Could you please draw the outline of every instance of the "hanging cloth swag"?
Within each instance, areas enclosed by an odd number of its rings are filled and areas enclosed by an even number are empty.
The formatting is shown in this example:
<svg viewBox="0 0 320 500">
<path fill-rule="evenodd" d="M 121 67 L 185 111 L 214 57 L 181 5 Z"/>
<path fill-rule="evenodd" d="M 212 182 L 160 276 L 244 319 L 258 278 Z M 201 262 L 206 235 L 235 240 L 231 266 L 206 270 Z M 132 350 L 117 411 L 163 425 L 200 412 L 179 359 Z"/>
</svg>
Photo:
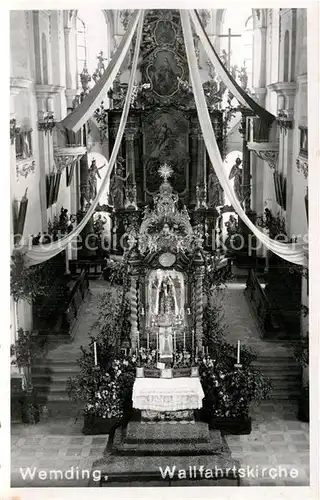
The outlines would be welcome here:
<svg viewBox="0 0 320 500">
<path fill-rule="evenodd" d="M 251 221 L 245 213 L 234 193 L 229 180 L 224 169 L 223 163 L 213 130 L 205 99 L 196 57 L 189 15 L 194 11 L 180 10 L 181 19 L 188 62 L 191 81 L 200 125 L 207 151 L 220 183 L 238 215 L 257 238 L 270 250 L 282 258 L 292 263 L 307 266 L 306 247 L 301 244 L 286 244 L 273 240 L 259 230 Z"/>
<path fill-rule="evenodd" d="M 270 113 L 253 100 L 239 85 L 224 65 L 214 48 L 201 22 L 199 15 L 196 10 L 189 10 L 189 13 L 194 25 L 196 33 L 198 36 L 212 64 L 223 82 L 241 105 L 249 109 L 263 120 L 266 125 L 270 125 L 275 120 L 275 116 Z"/>
<path fill-rule="evenodd" d="M 123 110 L 115 142 L 109 162 L 107 165 L 107 170 L 98 193 L 84 217 L 76 228 L 67 236 L 62 238 L 58 241 L 39 247 L 35 247 L 25 253 L 26 265 L 31 266 L 45 261 L 53 257 L 62 251 L 70 244 L 73 239 L 77 237 L 88 222 L 93 214 L 100 198 L 106 188 L 118 154 L 129 112 L 135 76 L 137 68 L 142 32 L 144 15 L 144 11 L 140 10 L 136 18 L 138 22 L 136 41 L 131 73 Z M 89 93 L 88 98 L 91 97 Z"/>
<path fill-rule="evenodd" d="M 234 193 L 230 182 L 225 173 L 220 153 L 215 138 L 204 95 L 196 58 L 189 15 L 192 19 L 197 33 L 210 59 L 223 81 L 238 100 L 240 104 L 247 107 L 262 118 L 269 125 L 275 117 L 256 103 L 242 90 L 225 68 L 212 46 L 202 26 L 197 13 L 192 10 L 181 10 L 180 13 L 189 68 L 199 121 L 208 153 L 222 187 L 239 216 L 258 239 L 269 249 L 287 261 L 301 265 L 307 265 L 307 250 L 300 244 L 285 244 L 271 239 L 259 230 L 255 226 L 246 215 Z M 134 34 L 137 29 L 135 49 L 131 73 L 125 102 L 117 135 L 105 176 L 96 197 L 85 216 L 76 228 L 67 236 L 56 242 L 29 250 L 26 254 L 26 265 L 36 265 L 53 257 L 63 250 L 78 236 L 93 214 L 100 198 L 108 184 L 120 147 L 128 115 L 137 65 L 142 34 L 144 11 L 140 10 L 133 14 L 128 28 L 113 58 L 110 62 L 105 73 L 89 94 L 79 106 L 58 125 L 77 132 L 93 115 L 95 109 L 104 98 L 115 78 L 127 53 Z"/>
<path fill-rule="evenodd" d="M 140 10 L 134 12 L 127 29 L 115 53 L 107 67 L 106 70 L 96 85 L 92 89 L 88 95 L 79 106 L 57 125 L 60 128 L 65 128 L 74 132 L 77 132 L 93 115 L 95 110 L 105 98 L 108 91 L 112 85 L 128 51 L 139 20 L 145 14 Z M 141 48 L 138 45 L 138 50 Z"/>
</svg>

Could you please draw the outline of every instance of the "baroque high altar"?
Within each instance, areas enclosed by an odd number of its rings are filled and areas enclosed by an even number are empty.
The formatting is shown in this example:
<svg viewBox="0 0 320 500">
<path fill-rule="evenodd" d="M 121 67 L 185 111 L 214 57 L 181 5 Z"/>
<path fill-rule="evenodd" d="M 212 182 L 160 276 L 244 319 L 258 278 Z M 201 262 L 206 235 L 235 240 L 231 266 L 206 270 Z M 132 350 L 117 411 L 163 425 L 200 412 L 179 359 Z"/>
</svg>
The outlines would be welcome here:
<svg viewBox="0 0 320 500">
<path fill-rule="evenodd" d="M 117 163 L 111 179 L 109 204 L 112 208 L 113 241 L 118 241 L 117 252 L 122 253 L 120 241 L 128 225 L 141 220 L 144 207 L 151 202 L 160 185 L 158 168 L 165 163 L 169 164 L 173 170 L 171 181 L 173 189 L 187 209 L 193 226 L 201 224 L 203 233 L 209 235 L 205 242 L 205 247 L 211 245 L 210 236 L 214 228 L 217 215 L 216 206 L 221 204 L 221 189 L 211 167 L 200 128 L 190 82 L 179 12 L 174 10 L 149 10 L 144 21 L 143 36 L 140 51 L 140 60 L 136 86 Z M 221 151 L 223 142 L 223 123 L 221 107 L 222 96 L 225 88 L 215 77 L 207 66 L 208 81 L 203 84 L 210 114 L 218 145 Z M 126 92 L 127 86 L 120 73 L 113 87 L 108 94 L 112 109 L 104 114 L 103 122 L 108 131 L 109 148 L 111 152 L 118 129 Z M 128 65 L 129 71 L 131 66 L 130 59 Z M 208 193 L 208 183 L 211 187 Z"/>
<path fill-rule="evenodd" d="M 143 219 L 139 228 L 133 226 L 129 234 L 129 257 L 128 261 L 131 281 L 129 294 L 131 310 L 131 339 L 125 339 L 133 350 L 141 347 L 158 350 L 160 359 L 170 360 L 176 350 L 186 350 L 194 353 L 202 350 L 203 325 L 203 282 L 205 259 L 203 252 L 203 238 L 200 231 L 196 231 L 192 228 L 189 215 L 185 204 L 179 208 L 179 196 L 173 192 L 173 187 L 168 180 L 174 171 L 166 163 L 158 170 L 163 180 L 158 193 L 154 195 L 153 206 L 145 209 Z"/>
</svg>

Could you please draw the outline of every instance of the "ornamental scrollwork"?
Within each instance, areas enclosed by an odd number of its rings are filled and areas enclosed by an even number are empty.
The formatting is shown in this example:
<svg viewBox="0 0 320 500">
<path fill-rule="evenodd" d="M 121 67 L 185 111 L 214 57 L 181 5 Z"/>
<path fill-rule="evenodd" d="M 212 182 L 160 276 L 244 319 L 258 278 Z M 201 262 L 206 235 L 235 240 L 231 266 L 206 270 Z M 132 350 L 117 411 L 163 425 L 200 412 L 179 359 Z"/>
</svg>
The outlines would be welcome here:
<svg viewBox="0 0 320 500">
<path fill-rule="evenodd" d="M 270 168 L 273 172 L 276 171 L 278 162 L 278 158 L 279 154 L 278 151 L 272 150 L 253 150 L 256 155 L 263 160 L 267 162 Z"/>
<path fill-rule="evenodd" d="M 301 156 L 298 156 L 296 160 L 297 171 L 303 173 L 305 180 L 308 176 L 308 159 Z"/>
<path fill-rule="evenodd" d="M 17 160 L 16 165 L 16 173 L 17 177 L 21 176 L 25 178 L 31 173 L 35 173 L 35 160 L 32 158 L 27 158 L 29 159 Z"/>
</svg>

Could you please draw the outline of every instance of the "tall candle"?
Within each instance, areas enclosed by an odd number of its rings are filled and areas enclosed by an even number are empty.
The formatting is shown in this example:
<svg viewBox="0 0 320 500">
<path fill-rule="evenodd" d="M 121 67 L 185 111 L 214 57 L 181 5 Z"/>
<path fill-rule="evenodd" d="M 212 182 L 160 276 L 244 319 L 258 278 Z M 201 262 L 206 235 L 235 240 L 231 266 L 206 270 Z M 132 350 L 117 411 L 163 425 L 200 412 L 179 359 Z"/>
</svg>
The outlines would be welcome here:
<svg viewBox="0 0 320 500">
<path fill-rule="evenodd" d="M 159 334 L 157 331 L 156 336 L 156 349 L 158 352 L 159 348 Z"/>
<path fill-rule="evenodd" d="M 147 349 L 149 349 L 149 330 L 147 330 Z"/>
<path fill-rule="evenodd" d="M 195 332 L 193 328 L 192 331 L 192 354 L 194 354 L 194 344 L 195 338 L 194 338 L 195 336 Z"/>
<path fill-rule="evenodd" d="M 184 328 L 183 335 L 183 349 L 185 352 L 186 345 L 185 330 Z"/>
<path fill-rule="evenodd" d="M 176 331 L 174 331 L 174 351 L 176 351 Z"/>
<path fill-rule="evenodd" d="M 94 363 L 96 367 L 98 363 L 97 362 L 97 350 L 96 341 L 94 341 Z"/>
<path fill-rule="evenodd" d="M 240 364 L 240 340 L 238 340 L 237 347 L 237 364 Z"/>
</svg>

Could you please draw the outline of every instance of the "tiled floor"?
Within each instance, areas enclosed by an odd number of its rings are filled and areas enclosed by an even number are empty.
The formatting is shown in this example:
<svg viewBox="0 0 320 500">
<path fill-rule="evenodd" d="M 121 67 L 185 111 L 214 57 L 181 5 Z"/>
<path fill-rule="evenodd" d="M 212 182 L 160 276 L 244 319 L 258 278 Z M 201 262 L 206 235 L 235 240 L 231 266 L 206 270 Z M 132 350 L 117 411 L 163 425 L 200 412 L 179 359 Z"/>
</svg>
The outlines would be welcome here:
<svg viewBox="0 0 320 500">
<path fill-rule="evenodd" d="M 107 443 L 107 436 L 85 436 L 81 434 L 82 418 L 75 422 L 74 418 L 50 419 L 46 422 L 39 422 L 35 427 L 17 423 L 12 426 L 12 487 L 35 486 L 61 486 L 80 487 L 88 485 L 88 477 L 93 462 L 101 457 Z M 242 481 L 242 485 L 274 485 L 278 486 L 291 485 L 309 485 L 309 424 L 299 422 L 296 417 L 297 409 L 295 404 L 288 401 L 267 401 L 252 408 L 252 431 L 250 435 L 228 436 L 227 441 L 234 457 L 239 460 L 247 476 Z M 236 283 L 227 290 L 224 300 L 226 315 L 225 320 L 229 328 L 230 341 L 235 342 L 239 337 L 259 349 L 263 343 L 259 338 L 255 325 L 243 296 L 243 291 Z M 69 356 L 78 356 L 79 346 L 87 341 L 90 326 L 95 320 L 97 311 L 96 306 L 98 296 L 103 288 L 103 283 L 95 282 L 92 287 L 91 294 L 83 310 L 83 315 L 80 320 L 74 343 L 69 346 L 62 346 L 51 352 L 53 356 L 64 356 L 67 351 Z M 39 471 L 54 470 L 69 471 L 66 481 L 36 478 Z M 22 475 L 28 466 L 35 475 L 35 480 L 23 479 Z M 288 474 L 296 474 L 292 469 L 297 469 L 297 478 L 290 478 Z M 272 479 L 269 474 L 279 476 Z M 269 470 L 261 472 L 264 467 Z"/>
</svg>

